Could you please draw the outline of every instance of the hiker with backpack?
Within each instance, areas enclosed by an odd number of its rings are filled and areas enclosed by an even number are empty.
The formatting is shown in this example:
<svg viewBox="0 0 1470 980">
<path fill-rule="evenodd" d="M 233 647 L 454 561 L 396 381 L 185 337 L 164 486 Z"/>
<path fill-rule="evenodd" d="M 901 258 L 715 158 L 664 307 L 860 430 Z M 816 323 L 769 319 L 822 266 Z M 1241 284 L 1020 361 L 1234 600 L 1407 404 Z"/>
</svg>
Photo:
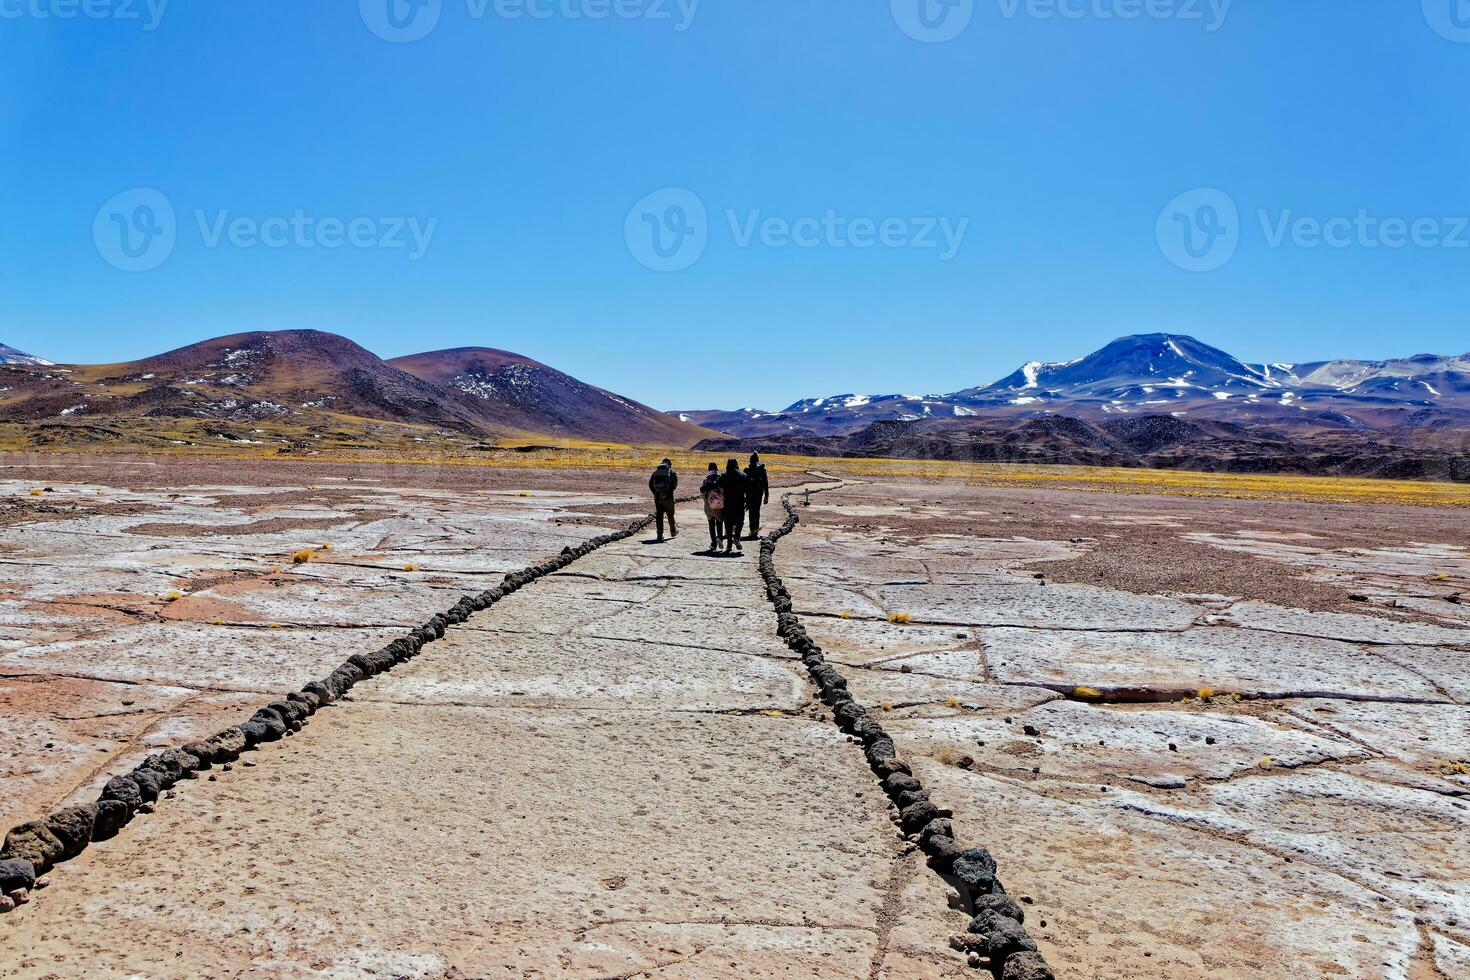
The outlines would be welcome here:
<svg viewBox="0 0 1470 980">
<path fill-rule="evenodd" d="M 725 553 L 729 554 L 732 550 L 742 554 L 741 533 L 744 523 L 747 494 L 747 478 L 740 468 L 737 459 L 729 458 L 725 472 L 720 477 L 719 487 L 723 495 L 724 528 L 726 544 Z"/>
<path fill-rule="evenodd" d="M 718 552 L 723 531 L 724 496 L 720 484 L 720 474 L 716 462 L 710 462 L 707 473 L 700 489 L 710 533 L 710 553 Z"/>
<path fill-rule="evenodd" d="M 750 540 L 758 539 L 762 504 L 769 504 L 769 481 L 765 465 L 759 461 L 759 453 L 752 453 L 745 473 L 747 480 L 747 504 L 750 526 Z"/>
<path fill-rule="evenodd" d="M 670 459 L 665 458 L 654 471 L 649 480 L 649 486 L 654 498 L 658 542 L 664 541 L 664 521 L 667 516 L 671 538 L 678 536 L 675 520 L 675 495 L 678 483 L 678 478 Z"/>
</svg>

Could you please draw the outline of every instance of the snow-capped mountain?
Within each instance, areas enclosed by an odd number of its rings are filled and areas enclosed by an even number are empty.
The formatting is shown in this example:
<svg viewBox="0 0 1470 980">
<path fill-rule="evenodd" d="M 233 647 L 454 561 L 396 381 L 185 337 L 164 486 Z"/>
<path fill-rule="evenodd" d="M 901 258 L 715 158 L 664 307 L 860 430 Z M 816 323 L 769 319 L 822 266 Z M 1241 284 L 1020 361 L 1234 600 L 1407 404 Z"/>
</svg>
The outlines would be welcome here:
<svg viewBox="0 0 1470 980">
<path fill-rule="evenodd" d="M 709 427 L 744 437 L 800 432 L 821 435 L 848 434 L 876 421 L 1057 415 L 1091 418 L 1148 415 L 1167 415 L 1248 423 L 1300 424 L 1338 428 L 1441 424 L 1448 418 L 1457 425 L 1470 426 L 1470 356 L 1427 355 L 1384 361 L 1333 360 L 1299 364 L 1277 363 L 1251 364 L 1189 336 L 1159 333 L 1121 337 L 1085 357 L 1059 362 L 1032 361 L 996 382 L 944 395 L 836 395 L 799 401 L 782 412 L 747 418 L 722 418 L 719 413 L 687 413 Z"/>
<path fill-rule="evenodd" d="M 51 366 L 53 362 L 44 359 L 24 352 L 4 344 L 0 342 L 0 364 L 20 364 L 36 366 Z"/>
</svg>

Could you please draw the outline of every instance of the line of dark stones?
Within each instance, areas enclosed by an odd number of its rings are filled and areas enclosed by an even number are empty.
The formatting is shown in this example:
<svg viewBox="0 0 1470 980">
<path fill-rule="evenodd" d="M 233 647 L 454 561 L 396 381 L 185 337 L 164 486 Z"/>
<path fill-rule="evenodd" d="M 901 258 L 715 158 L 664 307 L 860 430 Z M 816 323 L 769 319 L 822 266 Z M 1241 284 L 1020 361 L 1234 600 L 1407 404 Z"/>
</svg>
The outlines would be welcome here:
<svg viewBox="0 0 1470 980">
<path fill-rule="evenodd" d="M 910 768 L 898 757 L 894 741 L 848 690 L 846 678 L 830 664 L 792 610 L 792 598 L 775 569 L 774 555 L 777 542 L 795 528 L 800 518 L 789 493 L 781 498 L 788 515 L 784 524 L 761 539 L 759 568 L 777 615 L 777 633 L 801 659 L 840 730 L 861 743 L 868 762 L 897 811 L 895 817 L 904 835 L 926 853 L 930 866 L 957 891 L 963 908 L 973 916 L 961 945 L 971 966 L 986 965 L 999 980 L 1054 980 L 1054 975 L 1023 927 L 1024 911 L 1007 895 L 997 875 L 997 864 L 985 847 L 961 848 L 955 837 L 951 811 L 937 807 Z"/>
<path fill-rule="evenodd" d="M 0 850 L 0 913 L 26 901 L 37 880 L 58 863 L 79 856 L 91 842 L 112 839 L 136 814 L 151 812 L 154 801 L 181 780 L 217 765 L 229 765 L 246 752 L 296 733 L 318 709 L 342 698 L 354 685 L 414 658 L 429 644 L 443 637 L 449 626 L 456 625 L 538 579 L 555 572 L 603 546 L 632 536 L 648 528 L 654 518 L 646 517 L 619 531 L 597 536 L 577 546 L 567 546 L 557 557 L 506 575 L 501 585 L 475 595 L 464 595 L 449 609 L 376 651 L 352 655 L 331 673 L 255 711 L 247 720 L 200 741 L 152 754 L 129 773 L 109 779 L 96 802 L 65 808 L 42 819 L 18 825 L 9 831 Z"/>
</svg>

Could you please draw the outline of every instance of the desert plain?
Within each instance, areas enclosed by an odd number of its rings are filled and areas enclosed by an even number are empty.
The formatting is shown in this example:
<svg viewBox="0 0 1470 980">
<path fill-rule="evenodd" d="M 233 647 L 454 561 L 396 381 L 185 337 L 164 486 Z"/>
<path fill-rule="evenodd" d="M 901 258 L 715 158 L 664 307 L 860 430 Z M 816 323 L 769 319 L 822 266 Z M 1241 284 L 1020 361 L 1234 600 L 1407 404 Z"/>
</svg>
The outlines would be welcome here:
<svg viewBox="0 0 1470 980">
<path fill-rule="evenodd" d="M 784 493 L 801 519 L 773 556 L 797 616 L 967 843 L 987 847 L 1036 944 L 1058 978 L 1470 977 L 1470 489 L 1452 485 L 776 458 L 763 532 L 782 522 Z M 649 531 L 605 545 L 450 628 L 441 640 L 317 712 L 302 730 L 179 783 L 118 833 L 60 864 L 0 924 L 0 977 L 981 977 L 965 903 L 901 829 L 877 778 L 780 636 L 751 541 L 743 557 L 712 555 L 698 503 L 683 504 L 679 536 L 657 544 Z M 0 456 L 0 830 L 94 798 L 104 783 L 158 750 L 202 739 L 517 571 L 647 515 L 646 455 L 548 451 L 485 461 L 299 461 L 14 453 Z M 706 460 L 681 454 L 682 492 L 692 492 Z"/>
</svg>

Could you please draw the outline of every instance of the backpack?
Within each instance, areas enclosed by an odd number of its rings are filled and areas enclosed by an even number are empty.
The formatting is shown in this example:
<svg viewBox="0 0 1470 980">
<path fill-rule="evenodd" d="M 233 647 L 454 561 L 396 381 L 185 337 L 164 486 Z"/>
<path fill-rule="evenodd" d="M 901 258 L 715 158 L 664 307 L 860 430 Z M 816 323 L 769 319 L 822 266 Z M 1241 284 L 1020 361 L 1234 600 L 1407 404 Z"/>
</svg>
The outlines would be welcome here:
<svg viewBox="0 0 1470 980">
<path fill-rule="evenodd" d="M 706 510 L 712 514 L 721 514 L 724 508 L 724 496 L 722 488 L 715 487 L 708 494 L 706 498 Z"/>
<path fill-rule="evenodd" d="M 654 472 L 650 482 L 655 492 L 665 496 L 672 495 L 672 470 L 665 467 L 658 467 Z"/>
</svg>

